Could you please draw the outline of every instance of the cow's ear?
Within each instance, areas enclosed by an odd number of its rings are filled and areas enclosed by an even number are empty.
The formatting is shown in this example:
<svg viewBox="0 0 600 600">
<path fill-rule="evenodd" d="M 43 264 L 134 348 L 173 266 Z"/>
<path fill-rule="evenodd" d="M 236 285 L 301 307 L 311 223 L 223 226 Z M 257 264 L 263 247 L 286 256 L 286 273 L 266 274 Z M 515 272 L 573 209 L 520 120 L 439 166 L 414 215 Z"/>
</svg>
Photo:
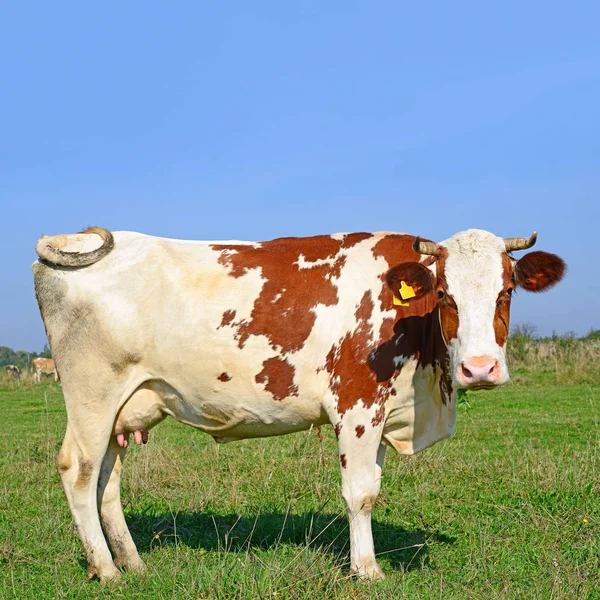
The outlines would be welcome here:
<svg viewBox="0 0 600 600">
<path fill-rule="evenodd" d="M 545 291 L 553 286 L 561 280 L 566 270 L 566 265 L 562 259 L 556 255 L 540 251 L 535 251 L 527 254 L 517 261 L 514 268 L 515 278 L 517 285 L 528 291 L 537 292 Z"/>
<path fill-rule="evenodd" d="M 388 284 L 397 298 L 402 299 L 400 293 L 400 287 L 409 286 L 414 293 L 414 297 L 418 299 L 426 296 L 434 291 L 435 278 L 431 271 L 421 264 L 414 262 L 408 262 L 399 264 L 388 271 L 386 278 Z"/>
</svg>

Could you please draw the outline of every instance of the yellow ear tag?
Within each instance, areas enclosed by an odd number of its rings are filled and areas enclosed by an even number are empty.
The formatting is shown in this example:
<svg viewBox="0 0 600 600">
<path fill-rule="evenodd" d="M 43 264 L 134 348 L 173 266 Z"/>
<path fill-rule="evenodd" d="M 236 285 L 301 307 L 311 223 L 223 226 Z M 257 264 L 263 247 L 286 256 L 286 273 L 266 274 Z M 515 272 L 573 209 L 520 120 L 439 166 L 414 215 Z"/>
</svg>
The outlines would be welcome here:
<svg viewBox="0 0 600 600">
<path fill-rule="evenodd" d="M 400 295 L 403 300 L 407 300 L 414 297 L 416 295 L 412 287 L 408 285 L 403 281 L 401 281 L 401 285 L 399 291 Z"/>
<path fill-rule="evenodd" d="M 399 291 L 400 297 L 401 295 L 402 300 L 407 300 L 416 296 L 414 289 L 403 281 L 401 281 L 401 285 Z M 409 302 L 403 302 L 394 295 L 393 300 L 393 304 L 397 306 L 409 306 Z"/>
</svg>

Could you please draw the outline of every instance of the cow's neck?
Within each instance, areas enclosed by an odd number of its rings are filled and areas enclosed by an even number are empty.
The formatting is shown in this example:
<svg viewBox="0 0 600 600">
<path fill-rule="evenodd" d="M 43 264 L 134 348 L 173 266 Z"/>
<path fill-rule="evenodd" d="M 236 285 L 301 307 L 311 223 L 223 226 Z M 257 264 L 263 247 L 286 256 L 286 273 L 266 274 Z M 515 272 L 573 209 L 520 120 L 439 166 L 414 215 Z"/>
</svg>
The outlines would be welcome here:
<svg viewBox="0 0 600 600">
<path fill-rule="evenodd" d="M 453 434 L 456 416 L 456 405 L 453 398 L 447 348 L 442 337 L 438 309 L 421 316 L 403 317 L 396 322 L 386 339 L 372 355 L 370 365 L 383 385 L 387 384 L 391 387 L 387 405 L 384 440 L 400 454 L 414 454 Z"/>
<path fill-rule="evenodd" d="M 436 306 L 433 311 L 422 316 L 411 316 L 398 319 L 391 329 L 386 332 L 382 332 L 382 342 L 371 355 L 369 363 L 379 382 L 390 382 L 397 378 L 402 372 L 403 366 L 410 361 L 417 361 L 416 369 L 431 373 L 439 389 L 442 401 L 446 405 L 452 397 L 452 382 L 450 372 L 449 357 L 448 350 L 442 336 L 438 309 Z M 426 369 L 430 366 L 432 370 Z"/>
</svg>

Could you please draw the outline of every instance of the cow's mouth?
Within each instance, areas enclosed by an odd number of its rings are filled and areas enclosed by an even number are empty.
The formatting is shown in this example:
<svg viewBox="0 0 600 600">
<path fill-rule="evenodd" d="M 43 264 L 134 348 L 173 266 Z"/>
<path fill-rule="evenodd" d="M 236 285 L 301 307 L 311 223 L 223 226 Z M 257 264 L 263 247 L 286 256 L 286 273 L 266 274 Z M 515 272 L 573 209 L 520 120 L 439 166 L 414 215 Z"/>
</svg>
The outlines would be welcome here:
<svg viewBox="0 0 600 600">
<path fill-rule="evenodd" d="M 500 386 L 498 384 L 490 383 L 478 383 L 480 384 L 475 384 L 467 387 L 466 389 L 470 391 L 487 390 L 494 389 Z"/>
</svg>

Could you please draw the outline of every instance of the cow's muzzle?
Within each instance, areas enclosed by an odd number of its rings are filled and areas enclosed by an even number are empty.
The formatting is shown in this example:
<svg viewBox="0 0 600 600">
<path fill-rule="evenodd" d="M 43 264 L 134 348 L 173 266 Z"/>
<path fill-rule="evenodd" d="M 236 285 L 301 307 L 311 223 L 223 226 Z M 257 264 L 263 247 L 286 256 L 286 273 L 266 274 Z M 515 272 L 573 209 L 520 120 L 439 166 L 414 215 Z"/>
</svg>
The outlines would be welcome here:
<svg viewBox="0 0 600 600">
<path fill-rule="evenodd" d="M 501 383 L 502 375 L 502 368 L 498 360 L 490 356 L 485 356 L 473 357 L 467 360 L 461 361 L 458 376 L 460 382 L 466 387 L 475 389 L 493 387 Z"/>
</svg>

